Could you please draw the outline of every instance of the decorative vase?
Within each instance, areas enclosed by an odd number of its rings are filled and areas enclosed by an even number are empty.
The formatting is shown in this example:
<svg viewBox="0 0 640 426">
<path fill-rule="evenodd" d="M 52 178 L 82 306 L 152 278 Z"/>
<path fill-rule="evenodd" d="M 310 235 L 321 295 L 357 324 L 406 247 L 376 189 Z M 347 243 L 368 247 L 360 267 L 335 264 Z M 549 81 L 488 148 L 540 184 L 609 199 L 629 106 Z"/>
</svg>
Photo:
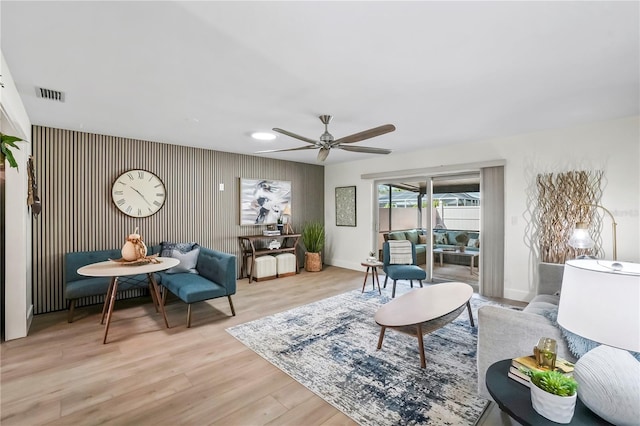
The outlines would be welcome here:
<svg viewBox="0 0 640 426">
<path fill-rule="evenodd" d="M 129 235 L 124 245 L 121 250 L 122 258 L 127 261 L 135 261 L 139 259 L 145 258 L 147 252 L 147 248 L 139 234 L 135 233 Z M 137 233 L 137 227 L 136 230 Z"/>
<path fill-rule="evenodd" d="M 532 406 L 537 413 L 546 418 L 557 423 L 565 424 L 570 423 L 573 416 L 577 397 L 577 393 L 569 397 L 555 395 L 547 392 L 537 386 L 533 383 L 530 385 Z"/>
<path fill-rule="evenodd" d="M 459 246 L 459 251 L 462 253 L 466 252 L 465 251 L 465 246 Z"/>
<path fill-rule="evenodd" d="M 305 270 L 309 272 L 318 272 L 322 270 L 322 261 L 320 253 L 316 253 L 306 252 L 305 255 Z"/>
<path fill-rule="evenodd" d="M 580 391 L 580 400 L 595 413 L 612 424 L 621 425 L 637 425 L 640 418 L 640 406 L 638 402 L 640 398 L 640 362 L 633 357 L 629 352 L 604 345 L 600 345 L 580 357 L 575 366 L 574 377 L 578 384 Z"/>
</svg>

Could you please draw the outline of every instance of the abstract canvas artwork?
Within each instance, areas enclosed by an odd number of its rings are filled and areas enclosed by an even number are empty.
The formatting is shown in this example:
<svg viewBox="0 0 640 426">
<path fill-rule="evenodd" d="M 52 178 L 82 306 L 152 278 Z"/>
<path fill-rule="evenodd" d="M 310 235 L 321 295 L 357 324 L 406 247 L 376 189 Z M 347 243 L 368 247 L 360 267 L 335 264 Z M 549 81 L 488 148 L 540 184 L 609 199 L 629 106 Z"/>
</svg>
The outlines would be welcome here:
<svg viewBox="0 0 640 426">
<path fill-rule="evenodd" d="M 262 179 L 250 179 L 240 178 L 240 225 L 259 225 L 276 224 L 288 206 L 288 213 L 291 211 L 291 181 L 277 181 Z"/>
</svg>

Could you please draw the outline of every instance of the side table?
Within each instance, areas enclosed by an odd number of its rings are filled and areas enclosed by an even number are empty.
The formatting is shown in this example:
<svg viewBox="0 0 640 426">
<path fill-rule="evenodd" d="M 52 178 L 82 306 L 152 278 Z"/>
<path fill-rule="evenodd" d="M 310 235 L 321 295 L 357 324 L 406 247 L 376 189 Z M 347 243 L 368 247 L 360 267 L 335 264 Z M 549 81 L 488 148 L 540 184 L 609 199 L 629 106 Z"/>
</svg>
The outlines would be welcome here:
<svg viewBox="0 0 640 426">
<path fill-rule="evenodd" d="M 557 425 L 559 424 L 547 419 L 536 412 L 531 405 L 530 390 L 527 386 L 523 385 L 508 377 L 508 373 L 511 363 L 511 359 L 506 359 L 493 364 L 489 367 L 486 373 L 486 385 L 489 392 L 501 410 L 520 423 L 525 426 L 532 425 Z M 578 396 L 572 421 L 567 424 L 576 425 L 610 425 L 610 423 L 599 417 L 583 404 Z"/>
<path fill-rule="evenodd" d="M 362 292 L 363 294 L 366 283 L 368 277 L 369 271 L 371 271 L 372 279 L 372 287 L 375 291 L 375 283 L 377 282 L 379 292 L 381 295 L 381 290 L 380 286 L 378 273 L 377 268 L 383 266 L 383 263 L 378 261 L 365 261 L 360 264 L 367 268 L 365 274 L 363 284 Z"/>
</svg>

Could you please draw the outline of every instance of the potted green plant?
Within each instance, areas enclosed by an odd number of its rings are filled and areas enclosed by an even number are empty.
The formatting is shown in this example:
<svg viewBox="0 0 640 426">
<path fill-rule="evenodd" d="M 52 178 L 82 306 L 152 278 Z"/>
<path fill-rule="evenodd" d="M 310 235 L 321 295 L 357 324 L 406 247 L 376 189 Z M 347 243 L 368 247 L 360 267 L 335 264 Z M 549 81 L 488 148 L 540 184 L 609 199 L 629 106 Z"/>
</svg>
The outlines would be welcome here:
<svg viewBox="0 0 640 426">
<path fill-rule="evenodd" d="M 460 252 L 465 252 L 465 248 L 469 240 L 469 235 L 465 232 L 463 232 L 458 234 L 455 238 Z"/>
<path fill-rule="evenodd" d="M 5 158 L 9 161 L 9 166 L 14 168 L 18 168 L 18 165 L 11 150 L 12 148 L 19 149 L 19 145 L 18 147 L 15 143 L 23 140 L 19 137 L 7 135 L 3 133 L 0 133 L 0 164 L 4 167 Z"/>
<path fill-rule="evenodd" d="M 322 270 L 322 261 L 321 254 L 325 241 L 324 225 L 319 222 L 310 222 L 305 224 L 301 233 L 301 238 L 306 250 L 305 255 L 305 269 L 310 272 L 317 272 Z"/>
<path fill-rule="evenodd" d="M 548 370 L 542 371 L 533 371 L 529 370 L 524 372 L 531 378 L 531 399 L 533 408 L 537 413 L 546 418 L 555 422 L 564 424 L 570 423 L 574 413 L 577 395 L 577 383 L 574 378 L 561 373 L 557 371 Z"/>
</svg>

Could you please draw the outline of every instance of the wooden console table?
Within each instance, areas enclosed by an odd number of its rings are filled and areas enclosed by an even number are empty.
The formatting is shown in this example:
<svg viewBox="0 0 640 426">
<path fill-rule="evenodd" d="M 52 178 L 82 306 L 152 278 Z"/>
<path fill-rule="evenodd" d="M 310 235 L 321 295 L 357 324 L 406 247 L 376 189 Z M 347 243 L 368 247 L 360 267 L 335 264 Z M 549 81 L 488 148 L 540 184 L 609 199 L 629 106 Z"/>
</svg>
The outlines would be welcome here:
<svg viewBox="0 0 640 426">
<path fill-rule="evenodd" d="M 238 238 L 242 253 L 242 259 L 241 278 L 248 276 L 250 284 L 253 280 L 252 273 L 256 257 L 264 255 L 272 255 L 286 252 L 293 253 L 296 257 L 296 273 L 299 273 L 299 268 L 296 251 L 300 234 L 285 234 L 270 236 L 261 235 L 239 236 Z M 281 247 L 277 249 L 270 249 L 266 247 L 256 247 L 256 241 L 271 241 L 275 239 L 281 242 Z M 249 258 L 252 258 L 251 266 L 249 269 L 247 263 Z"/>
</svg>

